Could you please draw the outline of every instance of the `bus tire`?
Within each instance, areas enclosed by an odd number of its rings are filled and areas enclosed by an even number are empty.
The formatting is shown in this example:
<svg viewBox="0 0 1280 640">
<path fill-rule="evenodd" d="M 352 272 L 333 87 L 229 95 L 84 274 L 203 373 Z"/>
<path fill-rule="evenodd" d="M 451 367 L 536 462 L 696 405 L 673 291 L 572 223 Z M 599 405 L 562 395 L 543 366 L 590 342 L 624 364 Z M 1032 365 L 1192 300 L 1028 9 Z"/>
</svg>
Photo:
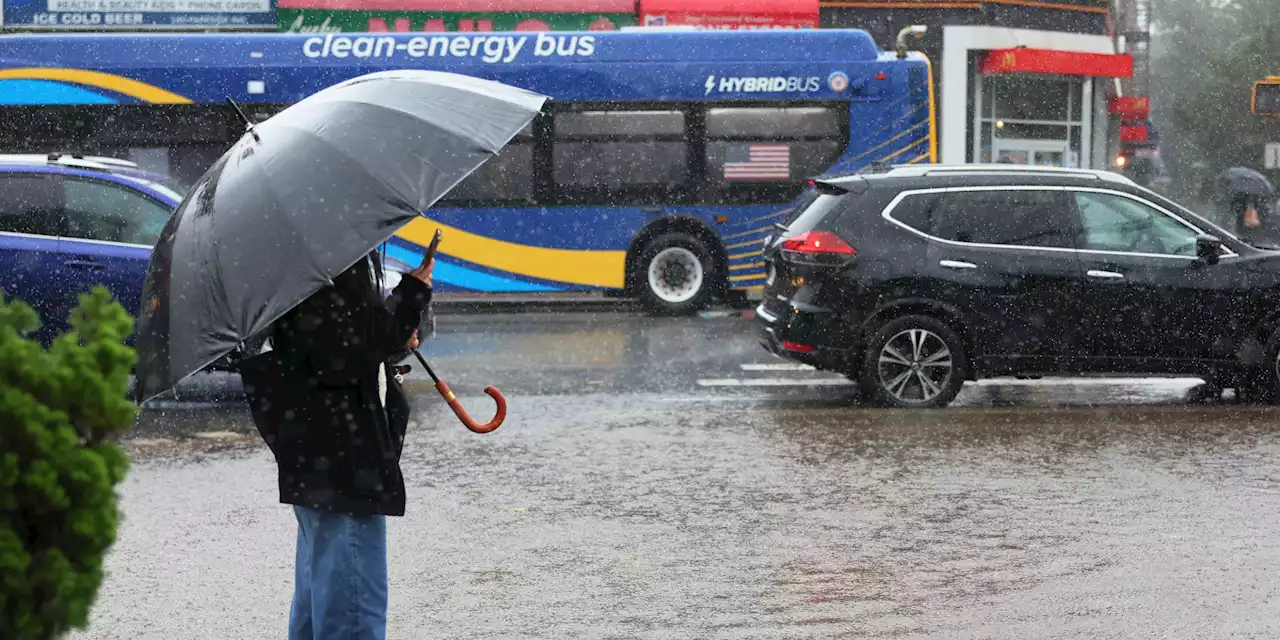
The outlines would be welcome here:
<svg viewBox="0 0 1280 640">
<path fill-rule="evenodd" d="M 655 314 L 673 316 L 690 315 L 709 305 L 719 277 L 714 256 L 704 242 L 694 235 L 678 232 L 661 234 L 645 243 L 639 254 L 636 278 L 641 302 Z"/>
</svg>

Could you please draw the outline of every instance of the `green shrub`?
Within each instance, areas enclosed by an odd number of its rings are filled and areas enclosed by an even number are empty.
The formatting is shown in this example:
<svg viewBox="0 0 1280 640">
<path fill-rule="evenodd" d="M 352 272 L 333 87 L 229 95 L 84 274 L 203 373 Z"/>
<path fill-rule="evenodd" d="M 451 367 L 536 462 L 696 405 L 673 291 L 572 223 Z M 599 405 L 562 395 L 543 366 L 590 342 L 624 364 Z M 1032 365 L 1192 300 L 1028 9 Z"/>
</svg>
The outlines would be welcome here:
<svg viewBox="0 0 1280 640">
<path fill-rule="evenodd" d="M 32 640 L 58 637 L 71 628 L 83 628 L 103 577 L 102 559 L 116 537 L 118 518 L 116 488 L 129 468 L 126 454 L 110 440 L 131 426 L 138 410 L 127 398 L 134 351 L 123 342 L 132 330 L 132 319 L 102 286 L 81 297 L 69 320 L 73 330 L 59 337 L 49 349 L 23 336 L 39 327 L 38 315 L 24 303 L 0 299 L 0 639 Z"/>
</svg>

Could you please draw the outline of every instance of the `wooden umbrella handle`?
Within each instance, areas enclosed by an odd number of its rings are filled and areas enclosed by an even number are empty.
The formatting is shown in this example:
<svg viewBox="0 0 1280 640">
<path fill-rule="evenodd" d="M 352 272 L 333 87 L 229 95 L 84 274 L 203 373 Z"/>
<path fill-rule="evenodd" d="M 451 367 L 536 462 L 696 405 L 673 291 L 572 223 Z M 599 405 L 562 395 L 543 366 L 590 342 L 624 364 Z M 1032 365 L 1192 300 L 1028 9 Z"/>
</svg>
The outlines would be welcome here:
<svg viewBox="0 0 1280 640">
<path fill-rule="evenodd" d="M 506 415 L 506 400 L 499 390 L 493 386 L 485 387 L 484 392 L 494 399 L 496 406 L 496 412 L 494 418 L 487 423 L 479 424 L 468 414 L 454 394 L 443 380 L 437 380 L 435 384 L 436 389 L 445 400 L 458 418 L 470 431 L 482 434 L 492 432 L 502 425 Z"/>
</svg>

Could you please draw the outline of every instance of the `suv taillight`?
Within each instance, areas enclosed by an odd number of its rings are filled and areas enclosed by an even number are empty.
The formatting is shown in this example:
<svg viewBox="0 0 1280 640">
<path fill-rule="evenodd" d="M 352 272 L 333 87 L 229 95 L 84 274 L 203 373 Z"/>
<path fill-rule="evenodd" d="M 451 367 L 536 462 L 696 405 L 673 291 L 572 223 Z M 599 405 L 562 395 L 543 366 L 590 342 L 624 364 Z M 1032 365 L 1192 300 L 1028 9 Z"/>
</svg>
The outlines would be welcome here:
<svg viewBox="0 0 1280 640">
<path fill-rule="evenodd" d="M 833 233 L 824 231 L 815 232 L 811 231 L 784 240 L 779 247 L 783 258 L 795 263 L 834 266 L 842 265 L 857 254 L 855 249 Z"/>
</svg>

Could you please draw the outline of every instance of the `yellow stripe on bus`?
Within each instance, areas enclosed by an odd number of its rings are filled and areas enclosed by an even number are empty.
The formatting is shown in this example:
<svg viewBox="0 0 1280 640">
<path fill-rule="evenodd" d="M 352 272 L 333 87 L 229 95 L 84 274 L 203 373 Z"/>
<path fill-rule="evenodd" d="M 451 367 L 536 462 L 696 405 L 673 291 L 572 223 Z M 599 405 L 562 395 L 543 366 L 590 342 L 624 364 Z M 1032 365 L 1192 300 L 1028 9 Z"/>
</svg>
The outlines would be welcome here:
<svg viewBox="0 0 1280 640">
<path fill-rule="evenodd" d="M 397 236 L 422 247 L 428 246 L 436 229 L 444 230 L 444 239 L 440 247 L 440 252 L 481 266 L 548 281 L 589 286 L 620 288 L 624 286 L 625 251 L 568 250 L 533 246 L 498 240 L 473 233 L 424 218 L 417 218 L 400 230 Z"/>
<path fill-rule="evenodd" d="M 23 79 L 60 81 L 105 89 L 132 97 L 149 103 L 160 104 L 191 104 L 192 100 L 152 85 L 117 75 L 86 70 L 59 68 L 13 68 L 0 70 L 0 80 Z"/>
</svg>

